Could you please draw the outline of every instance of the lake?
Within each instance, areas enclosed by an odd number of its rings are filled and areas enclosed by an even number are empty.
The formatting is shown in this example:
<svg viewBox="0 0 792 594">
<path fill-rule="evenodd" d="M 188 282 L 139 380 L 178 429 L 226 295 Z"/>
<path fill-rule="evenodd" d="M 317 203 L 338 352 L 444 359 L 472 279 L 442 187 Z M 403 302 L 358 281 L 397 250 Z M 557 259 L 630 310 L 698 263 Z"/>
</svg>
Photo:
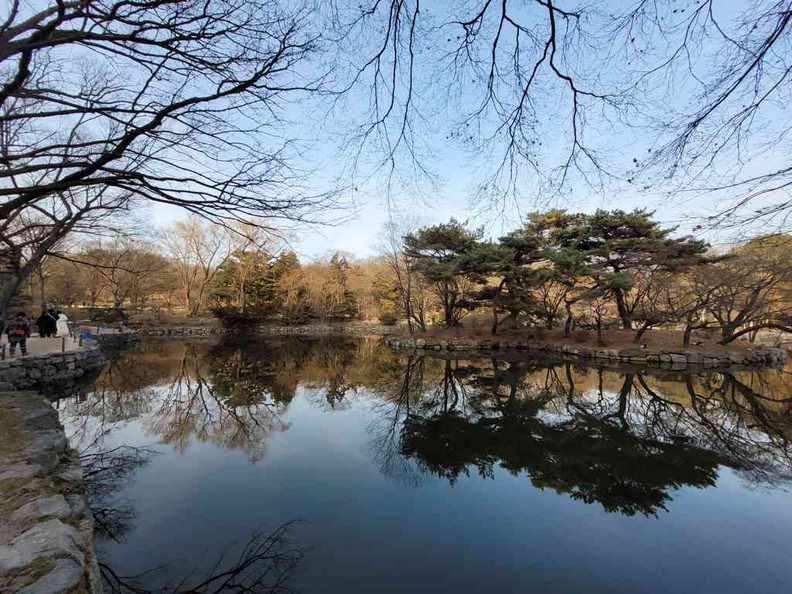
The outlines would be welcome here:
<svg viewBox="0 0 792 594">
<path fill-rule="evenodd" d="M 306 593 L 475 592 L 730 592 L 785 591 L 792 582 L 792 369 L 698 373 L 625 371 L 501 354 L 477 360 L 410 356 L 384 348 L 377 338 L 283 338 L 269 340 L 151 341 L 110 360 L 98 379 L 55 402 L 73 445 L 83 452 L 91 504 L 96 517 L 99 562 L 119 592 L 132 583 L 144 591 L 183 590 L 207 581 L 201 592 L 240 584 L 254 591 L 293 591 Z"/>
</svg>

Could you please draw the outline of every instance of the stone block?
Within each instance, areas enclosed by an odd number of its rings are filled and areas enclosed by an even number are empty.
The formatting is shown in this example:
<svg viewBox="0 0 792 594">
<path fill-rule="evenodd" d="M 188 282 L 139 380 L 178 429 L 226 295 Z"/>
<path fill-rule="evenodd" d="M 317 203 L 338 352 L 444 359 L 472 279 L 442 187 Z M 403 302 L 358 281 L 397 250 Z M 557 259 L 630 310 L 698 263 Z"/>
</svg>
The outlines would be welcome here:
<svg viewBox="0 0 792 594">
<path fill-rule="evenodd" d="M 84 539 L 74 527 L 65 524 L 56 518 L 36 525 L 15 538 L 7 546 L 0 546 L 0 572 L 7 572 L 23 568 L 39 557 L 69 557 L 82 567 L 84 563 L 84 554 L 81 548 Z"/>
<path fill-rule="evenodd" d="M 47 516 L 62 519 L 72 516 L 72 509 L 66 500 L 63 495 L 58 494 L 53 496 L 33 501 L 24 505 L 15 511 L 11 516 L 12 521 L 26 522 Z"/>
<path fill-rule="evenodd" d="M 83 569 L 78 563 L 71 559 L 58 559 L 54 568 L 48 573 L 34 583 L 20 590 L 18 594 L 58 594 L 71 591 L 77 587 L 81 582 L 83 578 Z"/>
</svg>

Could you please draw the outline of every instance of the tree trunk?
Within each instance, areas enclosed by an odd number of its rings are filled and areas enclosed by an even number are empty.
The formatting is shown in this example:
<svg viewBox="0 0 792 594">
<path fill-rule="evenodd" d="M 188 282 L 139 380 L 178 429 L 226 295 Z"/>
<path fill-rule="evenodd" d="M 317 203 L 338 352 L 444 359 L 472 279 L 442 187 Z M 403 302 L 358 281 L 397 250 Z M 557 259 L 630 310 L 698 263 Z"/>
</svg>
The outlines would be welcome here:
<svg viewBox="0 0 792 594">
<path fill-rule="evenodd" d="M 689 321 L 686 325 L 683 336 L 683 346 L 687 347 L 691 345 L 690 344 L 691 335 L 693 328 L 692 324 Z"/>
<path fill-rule="evenodd" d="M 19 275 L 12 273 L 4 275 L 2 287 L 0 289 L 0 333 L 5 332 L 6 321 L 8 318 L 8 311 L 14 296 L 21 283 Z"/>
<path fill-rule="evenodd" d="M 40 300 L 40 306 L 42 311 L 46 311 L 47 307 L 46 291 L 45 280 L 44 276 L 43 271 L 40 265 L 36 267 L 36 273 L 38 277 L 39 282 Z"/>
<path fill-rule="evenodd" d="M 651 327 L 651 323 L 647 322 L 644 322 L 644 323 L 638 331 L 633 341 L 634 344 L 638 344 L 645 332 Z"/>
<path fill-rule="evenodd" d="M 722 344 L 726 344 L 732 341 L 736 338 L 736 334 L 737 326 L 731 323 L 726 323 L 721 328 L 722 340 L 719 342 Z"/>
<path fill-rule="evenodd" d="M 617 288 L 613 290 L 616 301 L 618 312 L 624 329 L 632 329 L 632 321 L 631 317 L 632 315 L 626 304 L 623 291 Z"/>
<path fill-rule="evenodd" d="M 493 303 L 492 309 L 493 319 L 493 323 L 491 329 L 491 331 L 493 335 L 497 334 L 498 330 L 499 322 L 498 318 L 497 309 L 495 305 Z"/>
<path fill-rule="evenodd" d="M 571 335 L 571 332 L 573 320 L 573 314 L 571 308 L 571 304 L 567 303 L 565 307 L 567 313 L 567 317 L 565 322 L 564 331 L 564 337 L 568 339 Z"/>
<path fill-rule="evenodd" d="M 598 344 L 603 345 L 604 343 L 602 333 L 602 318 L 599 314 L 596 319 L 596 324 Z"/>
</svg>

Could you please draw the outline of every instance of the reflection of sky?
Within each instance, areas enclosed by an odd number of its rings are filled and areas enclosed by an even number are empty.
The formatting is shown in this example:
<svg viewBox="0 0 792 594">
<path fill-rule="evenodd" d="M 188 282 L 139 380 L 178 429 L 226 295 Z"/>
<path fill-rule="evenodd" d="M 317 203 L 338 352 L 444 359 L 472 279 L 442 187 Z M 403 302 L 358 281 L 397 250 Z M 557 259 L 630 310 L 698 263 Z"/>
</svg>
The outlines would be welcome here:
<svg viewBox="0 0 792 594">
<path fill-rule="evenodd" d="M 384 475 L 370 457 L 370 428 L 381 400 L 359 389 L 349 409 L 329 410 L 317 390 L 300 388 L 283 415 L 287 430 L 269 434 L 265 456 L 253 465 L 246 451 L 194 440 L 182 454 L 169 444 L 154 445 L 160 453 L 130 479 L 119 496 L 137 509 L 136 524 L 125 545 L 102 543 L 103 560 L 125 575 L 134 574 L 165 563 L 184 568 L 215 557 L 224 545 L 247 537 L 260 524 L 270 528 L 290 519 L 302 520 L 295 530 L 300 545 L 308 549 L 292 585 L 306 593 L 367 592 L 614 592 L 740 592 L 782 589 L 788 582 L 788 535 L 792 529 L 792 498 L 788 492 L 746 488 L 731 470 L 721 467 L 716 488 L 672 490 L 667 512 L 653 518 L 605 513 L 599 505 L 588 505 L 552 491 L 535 489 L 525 476 L 515 477 L 496 466 L 494 480 L 480 478 L 474 469 L 452 486 L 445 480 L 429 476 L 417 487 L 409 487 Z M 150 445 L 157 439 L 150 433 L 157 402 L 139 418 L 119 423 L 107 436 L 107 445 Z M 81 419 L 64 414 L 67 430 Z"/>
</svg>

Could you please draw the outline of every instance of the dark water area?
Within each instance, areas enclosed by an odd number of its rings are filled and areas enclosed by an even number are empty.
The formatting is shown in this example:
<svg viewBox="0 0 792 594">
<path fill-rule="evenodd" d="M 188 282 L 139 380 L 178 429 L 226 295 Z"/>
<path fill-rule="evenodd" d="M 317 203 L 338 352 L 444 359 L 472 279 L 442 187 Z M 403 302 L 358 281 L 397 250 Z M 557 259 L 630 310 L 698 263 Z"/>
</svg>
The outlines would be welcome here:
<svg viewBox="0 0 792 594">
<path fill-rule="evenodd" d="M 56 402 L 73 444 L 84 453 L 91 503 L 97 520 L 99 559 L 118 592 L 130 583 L 151 592 L 182 582 L 182 589 L 231 571 L 202 592 L 243 583 L 253 591 L 342 592 L 731 592 L 786 591 L 792 583 L 792 368 L 695 374 L 606 370 L 558 361 L 413 357 L 391 351 L 374 339 L 324 338 L 217 342 L 158 341 L 143 344 L 111 361 L 92 385 Z"/>
</svg>

